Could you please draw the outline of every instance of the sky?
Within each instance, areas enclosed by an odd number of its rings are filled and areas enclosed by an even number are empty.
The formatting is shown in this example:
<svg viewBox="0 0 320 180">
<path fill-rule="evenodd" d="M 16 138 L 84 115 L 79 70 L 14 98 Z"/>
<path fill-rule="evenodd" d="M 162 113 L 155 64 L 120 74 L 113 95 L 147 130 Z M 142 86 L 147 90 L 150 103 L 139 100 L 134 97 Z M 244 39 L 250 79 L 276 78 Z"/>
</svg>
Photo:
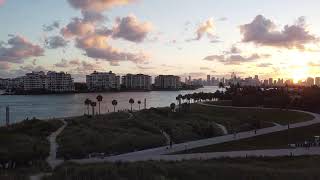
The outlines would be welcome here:
<svg viewBox="0 0 320 180">
<path fill-rule="evenodd" d="M 0 0 L 0 78 L 17 77 L 31 71 L 64 71 L 72 74 L 76 81 L 85 81 L 85 75 L 95 71 L 112 71 L 121 75 L 128 73 L 143 73 L 155 76 L 159 74 L 171 74 L 183 77 L 190 75 L 194 78 L 205 78 L 207 74 L 218 77 L 229 77 L 233 71 L 239 76 L 244 77 L 258 75 L 263 79 L 271 77 L 276 78 L 291 78 L 296 81 L 310 77 L 320 76 L 320 48 L 319 44 L 320 28 L 319 20 L 320 16 L 320 0 L 270 0 L 266 1 L 250 0 L 142 0 Z"/>
</svg>

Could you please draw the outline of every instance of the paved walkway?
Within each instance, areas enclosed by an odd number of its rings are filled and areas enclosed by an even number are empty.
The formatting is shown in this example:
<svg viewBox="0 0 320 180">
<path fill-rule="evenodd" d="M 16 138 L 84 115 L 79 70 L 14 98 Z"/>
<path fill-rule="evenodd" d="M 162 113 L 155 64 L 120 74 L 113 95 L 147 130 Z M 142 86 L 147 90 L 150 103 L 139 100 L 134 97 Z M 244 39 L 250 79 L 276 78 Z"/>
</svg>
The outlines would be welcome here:
<svg viewBox="0 0 320 180">
<path fill-rule="evenodd" d="M 50 153 L 47 159 L 46 160 L 48 164 L 49 164 L 52 169 L 56 168 L 55 167 L 63 162 L 63 160 L 59 160 L 56 158 L 58 146 L 58 143 L 56 141 L 57 138 L 65 128 L 67 126 L 67 122 L 64 120 L 61 121 L 64 123 L 58 130 L 54 132 L 47 138 L 50 144 Z"/>
<path fill-rule="evenodd" d="M 233 134 L 205 139 L 178 144 L 174 144 L 171 149 L 166 146 L 150 149 L 129 153 L 115 156 L 107 157 L 104 159 L 91 159 L 71 160 L 72 162 L 83 163 L 91 163 L 111 161 L 138 161 L 150 159 L 158 159 L 165 160 L 167 159 L 178 160 L 188 156 L 193 157 L 216 157 L 218 156 L 223 157 L 231 152 L 225 152 L 224 154 L 220 154 L 214 153 L 215 154 L 207 153 L 192 155 L 166 155 L 186 150 L 227 142 L 239 140 L 271 133 L 282 131 L 284 131 L 288 129 L 287 125 L 282 126 L 276 126 L 257 130 L 257 135 L 252 131 L 237 133 L 235 138 Z M 290 126 L 291 129 L 296 128 L 308 126 L 320 123 L 320 115 L 313 113 L 304 111 L 296 110 L 289 110 L 294 111 L 307 113 L 312 115 L 315 117 L 313 120 L 292 124 Z M 261 150 L 259 151 L 252 151 L 252 154 L 259 152 L 262 156 L 265 151 L 267 156 L 268 150 Z M 274 108 L 265 108 L 247 107 L 251 109 L 276 109 Z M 216 107 L 227 107 L 225 106 L 220 106 L 203 104 L 201 105 Z M 245 109 L 246 107 L 231 107 L 229 108 Z M 284 154 L 282 149 L 280 154 Z M 277 152 L 280 150 L 275 150 L 273 151 Z M 249 152 L 248 150 L 243 152 Z M 270 153 L 272 154 L 272 150 Z M 307 151 L 306 153 L 311 151 Z M 209 154 L 209 156 L 206 155 Z"/>
</svg>

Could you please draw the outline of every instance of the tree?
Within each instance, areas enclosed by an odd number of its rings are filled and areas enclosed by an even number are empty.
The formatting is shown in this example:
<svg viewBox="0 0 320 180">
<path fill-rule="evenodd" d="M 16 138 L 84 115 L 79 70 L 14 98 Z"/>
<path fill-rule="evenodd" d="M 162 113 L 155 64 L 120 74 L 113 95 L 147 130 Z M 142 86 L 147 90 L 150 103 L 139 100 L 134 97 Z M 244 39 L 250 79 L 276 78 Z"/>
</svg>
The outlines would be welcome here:
<svg viewBox="0 0 320 180">
<path fill-rule="evenodd" d="M 139 111 L 140 109 L 141 101 L 140 100 L 137 102 L 139 106 Z"/>
<path fill-rule="evenodd" d="M 92 101 L 91 100 L 87 98 L 84 102 L 84 103 L 87 107 L 87 112 L 89 116 L 90 112 L 89 114 L 89 108 L 91 104 Z"/>
<path fill-rule="evenodd" d="M 134 99 L 132 98 L 128 100 L 130 101 L 129 102 L 131 106 L 131 113 L 133 109 L 132 108 L 132 107 L 134 103 Z"/>
<path fill-rule="evenodd" d="M 97 104 L 96 102 L 91 102 L 92 112 L 92 116 L 96 115 L 95 114 L 95 108 Z"/>
<path fill-rule="evenodd" d="M 179 107 L 179 111 L 180 113 L 181 103 L 182 95 L 180 93 L 176 98 L 177 102 L 178 100 Z"/>
<path fill-rule="evenodd" d="M 114 107 L 114 111 L 115 113 L 115 109 L 118 103 L 117 100 L 113 100 L 112 103 L 112 104 Z"/>
<path fill-rule="evenodd" d="M 176 107 L 175 103 L 171 103 L 170 106 L 171 111 L 174 112 L 175 110 L 175 105 Z"/>
<path fill-rule="evenodd" d="M 100 105 L 102 100 L 103 100 L 103 96 L 102 95 L 98 95 L 96 98 L 98 102 L 99 110 L 99 115 L 101 115 L 101 109 Z"/>
<path fill-rule="evenodd" d="M 223 82 L 219 82 L 219 88 L 224 88 L 225 87 Z"/>
</svg>

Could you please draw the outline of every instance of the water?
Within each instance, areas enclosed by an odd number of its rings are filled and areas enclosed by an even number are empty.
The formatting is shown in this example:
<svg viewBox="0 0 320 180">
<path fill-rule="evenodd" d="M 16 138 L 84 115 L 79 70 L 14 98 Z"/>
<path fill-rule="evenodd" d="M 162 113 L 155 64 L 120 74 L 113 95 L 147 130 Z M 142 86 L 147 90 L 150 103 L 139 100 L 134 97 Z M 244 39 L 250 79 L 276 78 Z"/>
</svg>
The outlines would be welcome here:
<svg viewBox="0 0 320 180">
<path fill-rule="evenodd" d="M 162 91 L 140 92 L 129 92 L 109 93 L 111 92 L 103 93 L 89 93 L 77 94 L 55 95 L 45 95 L 15 96 L 0 96 L 0 124 L 5 124 L 5 106 L 10 106 L 10 119 L 11 123 L 15 123 L 27 118 L 37 117 L 35 118 L 45 119 L 61 117 L 77 116 L 82 115 L 87 111 L 87 107 L 84 104 L 85 99 L 89 98 L 96 101 L 97 94 L 101 94 L 103 97 L 101 104 L 101 113 L 112 112 L 113 108 L 111 101 L 114 99 L 118 101 L 118 104 L 115 110 L 130 109 L 129 99 L 133 98 L 135 101 L 133 108 L 138 109 L 137 101 L 139 100 L 142 102 L 141 107 L 142 109 L 145 97 L 147 101 L 147 108 L 154 107 L 162 107 L 169 106 L 171 102 L 176 102 L 175 98 L 180 94 L 188 94 L 196 92 L 215 92 L 219 88 L 215 86 L 208 86 L 200 89 L 184 91 Z M 98 112 L 98 104 L 96 109 Z M 91 107 L 90 112 L 91 114 Z"/>
</svg>

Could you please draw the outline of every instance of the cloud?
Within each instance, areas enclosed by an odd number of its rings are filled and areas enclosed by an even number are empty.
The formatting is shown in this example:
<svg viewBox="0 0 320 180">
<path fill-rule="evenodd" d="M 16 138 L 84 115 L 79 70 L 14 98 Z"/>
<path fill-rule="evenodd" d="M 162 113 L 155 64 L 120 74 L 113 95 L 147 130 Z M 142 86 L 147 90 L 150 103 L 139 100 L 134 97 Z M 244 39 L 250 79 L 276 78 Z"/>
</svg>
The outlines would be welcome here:
<svg viewBox="0 0 320 180">
<path fill-rule="evenodd" d="M 105 21 L 109 18 L 106 18 L 103 14 L 99 12 L 89 11 L 82 11 L 83 21 L 86 22 L 100 23 Z"/>
<path fill-rule="evenodd" d="M 200 67 L 200 70 L 210 70 L 210 68 L 206 67 Z"/>
<path fill-rule="evenodd" d="M 72 65 L 76 65 L 77 66 L 81 64 L 80 60 L 76 59 L 69 61 L 69 64 Z"/>
<path fill-rule="evenodd" d="M 211 61 L 221 61 L 225 60 L 225 56 L 223 55 L 210 55 L 212 56 L 208 56 L 204 58 L 204 60 Z"/>
<path fill-rule="evenodd" d="M 0 70 L 9 70 L 11 67 L 9 63 L 7 62 L 0 62 Z"/>
<path fill-rule="evenodd" d="M 192 39 L 195 40 L 199 40 L 203 38 L 203 36 L 207 35 L 209 39 L 216 39 L 215 34 L 214 36 L 214 31 L 215 25 L 213 24 L 215 24 L 213 19 L 211 18 L 207 20 L 200 25 L 197 29 L 196 34 L 196 38 Z"/>
<path fill-rule="evenodd" d="M 61 68 L 65 68 L 69 67 L 69 64 L 67 60 L 63 59 L 60 60 L 62 61 L 53 65 L 56 67 Z"/>
<path fill-rule="evenodd" d="M 258 45 L 278 47 L 286 48 L 290 49 L 295 48 L 300 49 L 304 49 L 305 44 L 311 43 L 317 41 L 317 37 L 311 34 L 307 31 L 304 18 L 300 17 L 294 25 L 287 25 L 280 31 L 276 30 L 276 26 L 275 23 L 261 15 L 257 15 L 251 23 L 242 25 L 240 26 L 240 30 L 243 37 L 242 42 L 251 42 Z"/>
<path fill-rule="evenodd" d="M 151 23 L 147 22 L 139 22 L 139 21 L 136 16 L 132 15 L 130 15 L 128 16 L 123 18 L 119 18 L 118 17 L 116 26 L 113 29 L 113 37 L 116 38 L 121 38 L 130 41 L 138 43 L 143 41 L 151 31 L 152 30 L 152 26 Z"/>
<path fill-rule="evenodd" d="M 271 55 L 263 54 L 261 55 L 257 54 L 253 54 L 249 56 L 237 55 L 214 55 L 205 57 L 204 60 L 211 61 L 216 61 L 224 64 L 225 65 L 240 65 L 243 63 L 248 62 L 252 62 L 262 58 L 269 58 L 270 56 Z"/>
<path fill-rule="evenodd" d="M 68 0 L 69 3 L 73 8 L 82 10 L 99 12 L 112 8 L 116 6 L 121 6 L 126 5 L 137 1 L 135 0 Z"/>
<path fill-rule="evenodd" d="M 6 44 L 0 44 L 0 61 L 4 61 L 12 63 L 23 63 L 25 59 L 32 57 L 36 57 L 43 56 L 44 50 L 39 45 L 35 45 L 25 38 L 21 36 L 17 35 L 11 35 L 9 40 L 8 40 Z"/>
<path fill-rule="evenodd" d="M 4 4 L 5 2 L 5 0 L 0 0 L 0 6 Z"/>
<path fill-rule="evenodd" d="M 242 52 L 241 49 L 240 50 L 237 46 L 233 45 L 230 49 L 231 50 L 225 51 L 224 50 L 224 54 L 240 54 Z"/>
<path fill-rule="evenodd" d="M 68 41 L 63 38 L 64 37 L 58 36 L 54 36 L 47 38 L 45 41 L 45 47 L 51 49 L 56 49 L 62 47 L 66 47 L 68 45 Z"/>
<path fill-rule="evenodd" d="M 80 38 L 77 39 L 76 44 L 77 47 L 85 51 L 85 55 L 92 58 L 97 59 L 105 60 L 111 62 L 109 63 L 114 64 L 120 61 L 130 61 L 136 63 L 141 63 L 145 62 L 148 58 L 149 57 L 145 54 L 141 52 L 141 53 L 134 54 L 134 53 L 123 52 L 107 44 L 109 37 L 110 36 L 106 36 L 98 34 L 92 34 L 87 36 Z"/>
<path fill-rule="evenodd" d="M 79 18 L 73 18 L 72 22 L 71 22 L 65 27 L 61 29 L 61 33 L 63 36 L 68 38 L 76 36 L 84 36 L 95 32 L 95 25 L 90 22 L 86 22 Z"/>
<path fill-rule="evenodd" d="M 54 21 L 52 24 L 48 25 L 43 25 L 43 31 L 49 32 L 55 30 L 55 29 L 59 29 L 60 27 L 60 23 L 58 21 Z"/>
<path fill-rule="evenodd" d="M 227 21 L 229 19 L 225 17 L 222 17 L 217 20 L 219 21 Z"/>
<path fill-rule="evenodd" d="M 310 62 L 309 61 L 308 66 L 313 67 L 320 67 L 320 63 Z"/>
<path fill-rule="evenodd" d="M 270 63 L 259 63 L 261 64 L 257 64 L 256 67 L 269 67 L 273 65 Z"/>
</svg>

